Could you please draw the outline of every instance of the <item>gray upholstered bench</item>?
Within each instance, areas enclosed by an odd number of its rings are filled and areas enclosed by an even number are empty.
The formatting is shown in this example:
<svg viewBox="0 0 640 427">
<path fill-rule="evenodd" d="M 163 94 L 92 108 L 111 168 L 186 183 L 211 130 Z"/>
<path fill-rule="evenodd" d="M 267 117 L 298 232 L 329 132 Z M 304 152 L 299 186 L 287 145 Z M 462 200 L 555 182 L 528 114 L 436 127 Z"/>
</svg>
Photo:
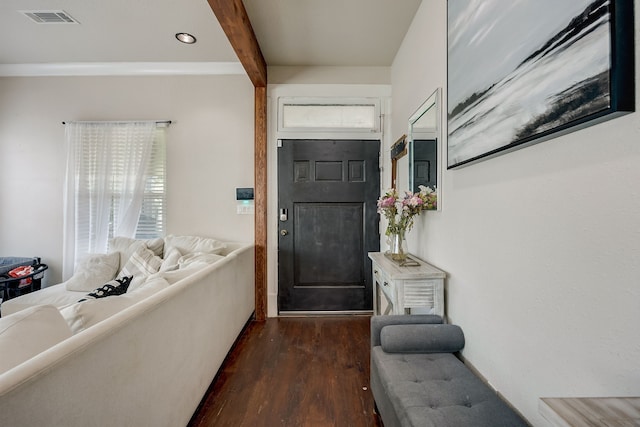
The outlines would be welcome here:
<svg viewBox="0 0 640 427">
<path fill-rule="evenodd" d="M 405 426 L 496 427 L 508 427 L 529 426 L 526 422 L 477 377 L 453 354 L 464 347 L 464 336 L 459 326 L 443 324 L 440 317 L 432 315 L 395 316 L 373 316 L 371 320 L 371 365 L 370 384 L 379 414 L 385 427 Z"/>
</svg>

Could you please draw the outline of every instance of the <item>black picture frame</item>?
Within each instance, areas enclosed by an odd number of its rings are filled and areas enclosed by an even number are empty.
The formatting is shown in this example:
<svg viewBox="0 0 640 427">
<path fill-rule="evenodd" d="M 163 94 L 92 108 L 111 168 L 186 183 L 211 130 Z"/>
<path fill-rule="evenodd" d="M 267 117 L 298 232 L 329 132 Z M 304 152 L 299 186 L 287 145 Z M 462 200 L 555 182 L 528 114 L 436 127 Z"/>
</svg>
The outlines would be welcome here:
<svg viewBox="0 0 640 427">
<path fill-rule="evenodd" d="M 471 164 L 612 119 L 635 111 L 635 61 L 633 0 L 579 0 L 567 7 L 575 10 L 561 13 L 552 1 L 526 0 L 514 8 L 512 0 L 487 0 L 483 2 L 483 11 L 493 8 L 494 14 L 469 9 L 469 0 L 447 0 L 448 45 L 447 98 L 447 168 L 452 169 Z M 497 26 L 502 33 L 491 43 L 489 38 Z M 507 65 L 510 55 L 513 64 Z"/>
</svg>

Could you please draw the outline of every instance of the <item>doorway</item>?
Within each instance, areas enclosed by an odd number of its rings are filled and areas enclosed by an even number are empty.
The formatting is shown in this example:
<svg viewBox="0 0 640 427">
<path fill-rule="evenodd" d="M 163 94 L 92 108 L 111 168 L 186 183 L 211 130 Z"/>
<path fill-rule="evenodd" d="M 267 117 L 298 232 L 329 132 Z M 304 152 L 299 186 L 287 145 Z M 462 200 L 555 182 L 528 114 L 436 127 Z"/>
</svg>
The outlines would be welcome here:
<svg viewBox="0 0 640 427">
<path fill-rule="evenodd" d="M 371 267 L 368 252 L 379 251 L 380 241 L 376 201 L 380 194 L 379 141 L 365 140 L 282 140 L 278 150 L 278 312 L 347 312 L 372 310 L 372 286 Z"/>
</svg>

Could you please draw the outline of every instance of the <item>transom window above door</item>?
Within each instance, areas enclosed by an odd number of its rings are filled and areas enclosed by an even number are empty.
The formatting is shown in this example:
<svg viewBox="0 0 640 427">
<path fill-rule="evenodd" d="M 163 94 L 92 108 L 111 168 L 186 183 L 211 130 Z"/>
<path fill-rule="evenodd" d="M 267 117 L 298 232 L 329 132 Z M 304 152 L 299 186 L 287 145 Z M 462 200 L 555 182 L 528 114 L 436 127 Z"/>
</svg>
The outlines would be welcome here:
<svg viewBox="0 0 640 427">
<path fill-rule="evenodd" d="M 332 131 L 349 132 L 380 132 L 380 99 L 368 98 L 350 99 L 340 98 L 279 98 L 278 103 L 278 131 L 283 132 L 294 132 L 298 131 L 312 132 L 317 131 L 328 132 Z"/>
</svg>

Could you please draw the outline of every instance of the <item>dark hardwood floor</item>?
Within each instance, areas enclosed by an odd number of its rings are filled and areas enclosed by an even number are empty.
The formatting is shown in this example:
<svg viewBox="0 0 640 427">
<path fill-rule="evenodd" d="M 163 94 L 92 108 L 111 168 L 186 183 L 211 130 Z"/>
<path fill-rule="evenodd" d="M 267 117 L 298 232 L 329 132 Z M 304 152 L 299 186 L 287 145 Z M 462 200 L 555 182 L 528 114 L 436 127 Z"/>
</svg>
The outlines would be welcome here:
<svg viewBox="0 0 640 427">
<path fill-rule="evenodd" d="M 374 412 L 374 403 L 369 387 L 369 316 L 342 316 L 338 317 L 289 317 L 268 319 L 264 322 L 251 322 L 230 353 L 188 427 L 223 426 L 285 426 L 298 427 L 351 426 L 356 427 L 383 426 Z"/>
</svg>

